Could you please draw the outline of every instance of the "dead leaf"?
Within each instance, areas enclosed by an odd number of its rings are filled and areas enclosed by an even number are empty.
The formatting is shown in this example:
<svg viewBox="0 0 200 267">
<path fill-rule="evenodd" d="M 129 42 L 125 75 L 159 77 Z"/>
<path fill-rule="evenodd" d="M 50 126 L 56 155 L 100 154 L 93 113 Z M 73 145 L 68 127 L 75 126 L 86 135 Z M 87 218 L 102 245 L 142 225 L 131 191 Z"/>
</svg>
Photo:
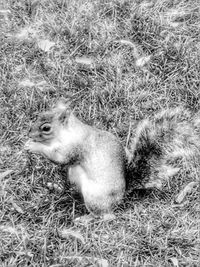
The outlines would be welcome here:
<svg viewBox="0 0 200 267">
<path fill-rule="evenodd" d="M 42 91 L 43 91 L 47 90 L 48 84 L 46 81 L 41 81 L 37 83 L 36 86 L 36 87 Z"/>
<path fill-rule="evenodd" d="M 31 15 L 35 14 L 37 6 L 40 4 L 40 0 L 34 0 L 30 1 L 30 6 L 29 7 L 31 14 Z"/>
<path fill-rule="evenodd" d="M 62 191 L 62 187 L 55 183 L 48 182 L 47 185 L 47 187 L 51 190 L 56 190 L 54 191 L 61 192 Z"/>
<path fill-rule="evenodd" d="M 28 251 L 16 251 L 15 254 L 19 256 L 24 256 L 32 258 L 34 255 L 32 252 Z"/>
<path fill-rule="evenodd" d="M 7 170 L 4 172 L 0 172 L 0 181 L 10 174 L 14 172 L 13 170 Z"/>
<path fill-rule="evenodd" d="M 144 56 L 137 59 L 135 63 L 136 66 L 142 68 L 143 67 L 150 61 L 151 57 L 150 55 L 148 56 Z"/>
<path fill-rule="evenodd" d="M 64 238 L 68 238 L 70 236 L 76 237 L 75 238 L 80 240 L 82 243 L 83 244 L 85 244 L 85 242 L 84 238 L 80 232 L 69 229 L 63 229 L 60 233 L 60 235 Z"/>
<path fill-rule="evenodd" d="M 170 21 L 167 23 L 171 24 L 169 25 L 175 28 L 181 25 L 180 24 L 179 22 L 172 22 Z"/>
<path fill-rule="evenodd" d="M 162 168 L 160 172 L 162 175 L 162 176 L 167 177 L 167 178 L 172 177 L 176 175 L 177 175 L 177 174 L 180 170 L 180 168 L 177 168 L 167 165 L 166 166 L 162 166 Z"/>
<path fill-rule="evenodd" d="M 138 58 L 139 54 L 139 50 L 137 45 L 134 43 L 128 40 L 122 40 L 124 39 L 117 41 L 116 42 L 123 44 L 121 45 L 126 45 L 132 47 L 133 49 L 133 53 L 136 58 Z"/>
<path fill-rule="evenodd" d="M 137 48 L 137 46 L 132 42 L 128 40 L 119 40 L 120 43 L 123 44 L 131 46 L 135 48 L 136 50 Z"/>
<path fill-rule="evenodd" d="M 181 192 L 177 195 L 175 199 L 175 203 L 179 203 L 178 204 L 182 202 L 186 196 L 187 194 L 191 193 L 194 187 L 198 185 L 198 182 L 191 182 L 185 186 L 183 190 L 181 190 Z"/>
<path fill-rule="evenodd" d="M 13 200 L 9 201 L 11 202 L 14 209 L 18 212 L 22 214 L 24 214 L 24 212 L 21 207 L 19 207 Z"/>
<path fill-rule="evenodd" d="M 141 9 L 145 9 L 146 10 L 152 7 L 153 5 L 153 1 L 151 2 L 145 2 L 145 1 L 141 3 L 140 6 Z"/>
<path fill-rule="evenodd" d="M 36 84 L 38 86 L 43 86 L 47 85 L 47 82 L 45 81 L 41 81 Z"/>
<path fill-rule="evenodd" d="M 23 39 L 27 38 L 29 33 L 28 28 L 25 28 L 23 29 L 18 33 L 15 35 L 16 38 Z"/>
<path fill-rule="evenodd" d="M 38 47 L 42 50 L 46 52 L 49 52 L 51 48 L 55 45 L 55 42 L 52 42 L 46 39 L 47 40 L 38 40 Z"/>
<path fill-rule="evenodd" d="M 19 84 L 20 86 L 27 87 L 31 87 L 35 86 L 35 83 L 29 80 L 29 79 L 26 79 L 22 80 Z"/>
<path fill-rule="evenodd" d="M 28 39 L 29 37 L 33 38 L 37 36 L 37 30 L 32 28 L 29 26 L 22 28 L 15 36 L 16 38 L 24 40 L 24 39 Z"/>
<path fill-rule="evenodd" d="M 107 260 L 105 259 L 97 259 L 96 257 L 96 262 L 98 263 L 100 267 L 109 267 L 109 264 Z"/>
<path fill-rule="evenodd" d="M 0 14 L 4 15 L 8 16 L 6 15 L 11 14 L 11 11 L 7 9 L 8 10 L 0 10 Z"/>
<path fill-rule="evenodd" d="M 2 225 L 1 227 L 0 225 L 0 230 L 4 232 L 8 232 L 12 234 L 14 234 L 18 236 L 18 232 L 17 229 L 10 226 Z"/>
<path fill-rule="evenodd" d="M 74 224 L 75 223 L 83 225 L 87 225 L 91 223 L 94 219 L 94 218 L 95 217 L 90 214 L 87 214 L 83 215 L 79 217 L 78 217 L 74 220 Z"/>
<path fill-rule="evenodd" d="M 173 263 L 174 267 L 179 267 L 178 259 L 174 257 L 170 258 L 169 260 Z"/>
<path fill-rule="evenodd" d="M 81 262 L 85 261 L 85 260 L 89 262 L 91 264 L 91 263 L 95 264 L 96 265 L 95 266 L 104 267 L 109 267 L 109 263 L 108 260 L 104 259 L 102 259 L 94 257 L 88 257 L 82 256 L 84 257 L 78 256 L 67 256 L 63 258 L 73 260 L 79 260 Z M 62 267 L 58 264 L 54 264 L 56 265 L 52 265 L 49 267 Z M 87 263 L 87 266 L 94 266 L 94 265 L 88 265 Z"/>
<path fill-rule="evenodd" d="M 86 65 L 90 67 L 94 67 L 95 62 L 94 61 L 93 59 L 89 57 L 86 57 L 82 56 L 84 57 L 79 57 L 75 58 L 75 61 L 76 63 Z"/>
<path fill-rule="evenodd" d="M 130 161 L 131 163 L 132 158 L 132 154 L 126 146 L 125 148 L 126 157 L 129 165 Z"/>
</svg>

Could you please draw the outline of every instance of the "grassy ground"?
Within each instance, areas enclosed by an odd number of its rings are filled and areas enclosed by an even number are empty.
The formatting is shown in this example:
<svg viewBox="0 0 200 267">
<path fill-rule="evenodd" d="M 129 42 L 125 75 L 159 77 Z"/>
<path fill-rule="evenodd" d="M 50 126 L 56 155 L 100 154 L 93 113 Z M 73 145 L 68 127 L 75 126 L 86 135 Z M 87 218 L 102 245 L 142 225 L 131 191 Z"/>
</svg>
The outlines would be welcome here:
<svg viewBox="0 0 200 267">
<path fill-rule="evenodd" d="M 135 193 L 131 199 L 126 199 L 116 212 L 117 219 L 111 222 L 95 221 L 88 225 L 74 224 L 73 219 L 84 212 L 84 205 L 74 197 L 73 189 L 69 187 L 63 191 L 58 167 L 37 156 L 28 157 L 23 148 L 31 122 L 37 113 L 49 106 L 60 96 L 70 97 L 75 111 L 79 117 L 96 126 L 110 131 L 119 137 L 124 145 L 128 145 L 136 121 L 163 108 L 183 105 L 194 110 L 200 110 L 200 9 L 198 0 L 161 1 L 79 0 L 32 0 L 27 1 L 3 0 L 0 5 L 0 140 L 0 266 L 49 266 L 53 267 L 76 266 L 160 266 L 164 267 L 199 266 L 199 213 L 198 192 L 193 191 L 183 204 L 175 205 L 170 197 L 159 197 L 152 193 L 143 195 Z"/>
</svg>

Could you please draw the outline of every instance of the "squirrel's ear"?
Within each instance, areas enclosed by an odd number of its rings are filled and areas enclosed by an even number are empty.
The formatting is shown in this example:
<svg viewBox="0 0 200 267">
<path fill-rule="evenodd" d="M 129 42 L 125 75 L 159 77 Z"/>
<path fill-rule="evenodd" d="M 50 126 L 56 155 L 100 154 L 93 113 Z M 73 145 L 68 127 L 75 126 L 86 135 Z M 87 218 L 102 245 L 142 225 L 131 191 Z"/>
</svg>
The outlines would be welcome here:
<svg viewBox="0 0 200 267">
<path fill-rule="evenodd" d="M 58 101 L 54 108 L 54 109 L 58 115 L 58 120 L 62 123 L 66 123 L 68 120 L 68 118 L 71 112 L 70 105 L 69 101 L 62 99 Z"/>
<path fill-rule="evenodd" d="M 61 99 L 55 104 L 54 108 L 55 110 L 60 111 L 67 109 L 70 109 L 70 104 L 69 100 L 65 99 Z"/>
</svg>

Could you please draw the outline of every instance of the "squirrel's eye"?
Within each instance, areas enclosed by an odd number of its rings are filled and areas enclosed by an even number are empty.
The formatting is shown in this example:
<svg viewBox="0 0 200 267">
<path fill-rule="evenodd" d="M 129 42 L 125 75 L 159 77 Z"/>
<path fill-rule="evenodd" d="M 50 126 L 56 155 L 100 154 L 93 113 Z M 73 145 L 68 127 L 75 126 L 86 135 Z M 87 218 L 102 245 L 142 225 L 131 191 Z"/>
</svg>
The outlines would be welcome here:
<svg viewBox="0 0 200 267">
<path fill-rule="evenodd" d="M 49 124 L 45 124 L 41 126 L 41 128 L 42 132 L 46 133 L 50 133 L 51 131 L 51 125 Z"/>
</svg>

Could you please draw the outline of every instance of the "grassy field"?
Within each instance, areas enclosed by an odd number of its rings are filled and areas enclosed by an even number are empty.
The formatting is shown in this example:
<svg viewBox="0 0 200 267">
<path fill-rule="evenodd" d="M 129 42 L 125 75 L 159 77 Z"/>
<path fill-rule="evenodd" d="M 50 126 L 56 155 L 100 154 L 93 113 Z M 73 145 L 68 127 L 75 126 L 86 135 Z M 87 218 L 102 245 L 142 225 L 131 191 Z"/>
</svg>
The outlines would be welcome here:
<svg viewBox="0 0 200 267">
<path fill-rule="evenodd" d="M 199 219 L 200 215 L 199 200 L 199 192 L 195 189 L 181 205 L 176 205 L 170 196 L 161 197 L 153 193 L 133 194 L 132 198 L 125 199 L 116 212 L 117 219 L 109 222 L 97 220 L 87 225 L 75 223 L 73 219 L 85 212 L 84 205 L 75 194 L 73 189 L 61 179 L 59 168 L 40 157 L 33 155 L 29 156 L 23 149 L 32 119 L 41 111 L 48 107 L 60 97 L 70 97 L 76 115 L 90 124 L 109 131 L 117 135 L 125 146 L 129 146 L 130 137 L 134 134 L 134 126 L 137 121 L 166 107 L 185 106 L 195 111 L 200 109 L 200 7 L 199 0 L 172 1 L 168 0 L 130 1 L 110 0 L 25 0 L 0 0 L 0 166 L 0 267 L 42 266 L 61 267 L 67 266 L 136 267 L 195 267 L 199 266 Z"/>
</svg>

